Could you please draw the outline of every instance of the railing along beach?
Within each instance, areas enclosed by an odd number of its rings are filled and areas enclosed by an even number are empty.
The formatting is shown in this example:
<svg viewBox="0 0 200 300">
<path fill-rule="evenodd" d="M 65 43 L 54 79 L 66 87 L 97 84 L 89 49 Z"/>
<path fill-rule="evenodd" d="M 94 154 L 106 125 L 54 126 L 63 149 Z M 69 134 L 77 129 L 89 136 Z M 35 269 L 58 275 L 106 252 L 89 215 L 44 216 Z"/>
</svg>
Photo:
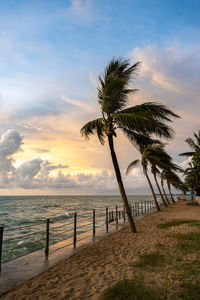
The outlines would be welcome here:
<svg viewBox="0 0 200 300">
<path fill-rule="evenodd" d="M 126 223 L 126 212 L 124 208 L 125 207 L 117 206 L 113 208 L 107 208 L 104 210 L 93 210 L 80 213 L 76 212 L 73 213 L 72 218 L 67 219 L 64 224 L 57 223 L 49 218 L 43 221 L 32 224 L 24 225 L 16 227 L 0 227 L 0 271 L 2 267 L 2 264 L 31 253 L 44 249 L 44 254 L 47 258 L 51 254 L 50 247 L 57 244 L 60 242 L 68 240 L 70 242 L 61 247 L 71 247 L 76 248 L 78 243 L 86 238 L 85 236 L 79 237 L 85 233 L 91 233 L 92 240 L 95 241 L 96 234 L 98 228 L 105 228 L 105 232 L 108 233 L 110 226 L 115 224 L 117 230 L 120 224 Z M 133 216 L 145 214 L 155 208 L 153 200 L 149 201 L 139 202 L 130 205 L 131 212 Z M 11 236 L 13 231 L 17 232 L 17 236 L 13 237 Z"/>
</svg>

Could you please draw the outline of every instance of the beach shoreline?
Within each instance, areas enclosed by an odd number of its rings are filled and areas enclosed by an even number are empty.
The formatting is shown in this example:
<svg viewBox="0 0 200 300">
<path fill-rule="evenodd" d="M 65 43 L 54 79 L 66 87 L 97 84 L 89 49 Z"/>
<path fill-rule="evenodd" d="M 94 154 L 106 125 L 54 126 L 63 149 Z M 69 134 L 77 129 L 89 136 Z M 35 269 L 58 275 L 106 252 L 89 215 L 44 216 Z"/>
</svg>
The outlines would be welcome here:
<svg viewBox="0 0 200 300">
<path fill-rule="evenodd" d="M 125 278 L 132 278 L 133 272 L 139 272 L 133 269 L 132 263 L 137 260 L 138 255 L 154 250 L 156 244 L 167 240 L 166 233 L 156 227 L 158 224 L 176 219 L 199 219 L 199 214 L 200 208 L 185 205 L 187 201 L 180 201 L 175 204 L 171 204 L 169 208 L 163 208 L 161 212 L 155 212 L 148 216 L 137 221 L 136 223 L 138 230 L 138 234 L 131 234 L 128 227 L 116 232 L 91 245 L 86 248 L 79 251 L 67 259 L 58 263 L 53 267 L 22 284 L 16 288 L 1 296 L 0 299 L 68 299 L 72 300 L 79 299 L 98 299 L 102 291 L 109 286 Z"/>
</svg>

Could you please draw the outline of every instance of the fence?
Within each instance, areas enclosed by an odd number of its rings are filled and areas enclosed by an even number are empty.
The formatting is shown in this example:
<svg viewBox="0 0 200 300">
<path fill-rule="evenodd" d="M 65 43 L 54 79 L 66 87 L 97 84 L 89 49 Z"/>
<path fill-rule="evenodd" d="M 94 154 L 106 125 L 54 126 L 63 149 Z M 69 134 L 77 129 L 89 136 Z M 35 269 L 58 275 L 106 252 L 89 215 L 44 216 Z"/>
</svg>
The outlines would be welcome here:
<svg viewBox="0 0 200 300">
<path fill-rule="evenodd" d="M 92 240 L 95 241 L 96 229 L 105 225 L 105 231 L 109 233 L 109 227 L 111 223 L 115 222 L 117 230 L 120 221 L 124 223 L 126 222 L 126 213 L 124 208 L 116 206 L 115 209 L 109 210 L 108 206 L 104 211 L 98 211 L 94 209 L 93 211 L 84 212 L 84 215 L 78 214 L 76 211 L 73 215 L 73 223 L 71 219 L 64 223 L 65 224 L 57 225 L 49 219 L 43 221 L 43 222 L 21 226 L 9 228 L 0 227 L 0 272 L 1 270 L 2 262 L 4 263 L 44 248 L 45 257 L 48 257 L 50 251 L 50 246 L 67 239 L 71 238 L 71 242 L 64 246 L 76 248 L 78 242 L 85 238 L 78 238 L 78 236 L 86 232 L 92 232 Z M 133 217 L 147 212 L 154 208 L 154 204 L 153 201 L 147 201 L 143 202 L 139 202 L 129 206 Z M 12 231 L 18 232 L 16 237 L 12 237 Z M 9 238 L 9 233 L 11 234 L 11 238 Z M 7 236 L 4 240 L 3 236 Z M 30 240 L 27 242 L 26 242 L 28 238 Z"/>
</svg>

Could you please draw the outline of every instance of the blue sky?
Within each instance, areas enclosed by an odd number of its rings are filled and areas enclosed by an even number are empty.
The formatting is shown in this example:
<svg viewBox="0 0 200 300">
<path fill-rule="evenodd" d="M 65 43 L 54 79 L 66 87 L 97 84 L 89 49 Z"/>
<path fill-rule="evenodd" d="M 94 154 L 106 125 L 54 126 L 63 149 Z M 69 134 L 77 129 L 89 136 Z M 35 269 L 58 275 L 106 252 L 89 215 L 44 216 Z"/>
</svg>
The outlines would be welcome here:
<svg viewBox="0 0 200 300">
<path fill-rule="evenodd" d="M 198 86 L 200 71 L 199 59 L 200 55 L 199 33 L 200 25 L 200 5 L 199 1 L 88 0 L 54 1 L 10 1 L 0 1 L 0 92 L 1 120 L 0 135 L 8 133 L 1 138 L 0 144 L 5 145 L 12 135 L 15 146 L 12 154 L 1 157 L 0 164 L 5 171 L 2 175 L 1 186 L 5 193 L 27 193 L 27 185 L 30 193 L 43 191 L 42 176 L 54 181 L 55 189 L 46 188 L 45 193 L 74 193 L 80 185 L 79 193 L 97 193 L 103 189 L 92 190 L 92 180 L 106 172 L 112 181 L 113 172 L 106 147 L 97 146 L 96 140 L 87 143 L 80 138 L 79 131 L 84 122 L 98 116 L 98 107 L 96 103 L 96 87 L 98 83 L 98 76 L 112 57 L 125 56 L 133 61 L 142 60 L 141 71 L 134 84 L 142 90 L 135 100 L 141 102 L 145 100 L 156 100 L 169 106 L 182 116 L 182 120 L 175 123 L 177 133 L 176 140 L 169 145 L 169 150 L 177 161 L 183 163 L 177 155 L 184 146 L 184 139 L 194 131 L 199 129 L 197 108 L 200 103 Z M 120 136 L 118 148 L 120 161 L 124 169 L 132 152 L 134 157 L 138 155 L 126 142 L 121 143 Z M 146 191 L 146 186 L 139 169 L 136 173 L 138 181 L 132 189 L 131 180 L 126 179 L 130 193 Z M 21 183 L 13 179 L 11 184 L 10 179 L 20 166 L 27 167 L 27 163 L 30 171 L 21 174 Z M 117 191 L 114 182 L 111 190 L 105 189 L 105 193 Z M 95 151 L 99 151 L 99 162 L 95 162 Z M 36 163 L 35 158 L 38 164 L 33 171 L 30 162 Z M 64 189 L 70 180 L 72 189 Z M 40 177 L 40 185 L 34 181 Z M 46 169 L 41 171 L 43 161 Z M 16 131 L 22 138 L 17 139 Z M 63 186 L 59 185 L 62 180 Z"/>
</svg>

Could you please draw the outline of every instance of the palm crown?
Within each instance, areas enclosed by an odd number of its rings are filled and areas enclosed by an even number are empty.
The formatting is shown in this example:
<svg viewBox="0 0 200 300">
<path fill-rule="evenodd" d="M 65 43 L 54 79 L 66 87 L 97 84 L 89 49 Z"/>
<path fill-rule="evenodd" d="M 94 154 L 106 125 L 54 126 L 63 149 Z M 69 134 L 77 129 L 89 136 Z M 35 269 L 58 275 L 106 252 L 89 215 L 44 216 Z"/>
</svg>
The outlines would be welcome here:
<svg viewBox="0 0 200 300">
<path fill-rule="evenodd" d="M 139 61 L 130 67 L 130 60 L 118 59 L 113 59 L 108 65 L 103 75 L 98 77 L 100 82 L 98 89 L 98 101 L 101 107 L 102 117 L 89 122 L 82 127 L 81 134 L 87 138 L 92 134 L 96 133 L 101 143 L 104 143 L 105 136 L 111 135 L 116 136 L 116 129 L 121 129 L 133 142 L 138 139 L 138 134 L 147 134 L 154 133 L 159 136 L 169 138 L 171 138 L 173 134 L 173 130 L 162 121 L 171 121 L 169 117 L 178 117 L 176 114 L 163 105 L 152 102 L 148 102 L 138 105 L 132 107 L 126 108 L 130 96 L 136 93 L 137 89 L 132 89 L 129 87 L 130 81 L 132 76 L 137 74 L 139 63 Z"/>
<path fill-rule="evenodd" d="M 186 141 L 189 146 L 193 151 L 185 152 L 178 155 L 183 156 L 194 156 L 196 152 L 200 152 L 200 129 L 197 134 L 195 133 L 194 132 L 194 136 L 196 140 L 196 142 L 191 138 L 187 138 Z"/>
<path fill-rule="evenodd" d="M 120 193 L 125 207 L 132 232 L 136 232 L 136 228 L 132 216 L 123 184 L 120 170 L 116 154 L 114 149 L 113 136 L 116 136 L 116 130 L 119 128 L 127 135 L 132 142 L 138 142 L 144 135 L 146 136 L 153 133 L 159 136 L 170 138 L 172 137 L 173 133 L 172 129 L 164 123 L 167 121 L 171 121 L 169 117 L 179 117 L 163 105 L 152 102 L 149 102 L 131 107 L 126 108 L 130 96 L 135 94 L 137 90 L 130 88 L 130 82 L 132 77 L 137 74 L 139 62 L 131 65 L 129 60 L 119 58 L 117 59 L 112 59 L 110 63 L 107 66 L 103 75 L 99 76 L 99 82 L 97 98 L 101 108 L 101 112 L 102 116 L 100 118 L 90 121 L 81 128 L 81 133 L 87 140 L 91 134 L 96 133 L 101 143 L 103 144 L 107 135 L 112 160 L 117 180 Z"/>
</svg>

